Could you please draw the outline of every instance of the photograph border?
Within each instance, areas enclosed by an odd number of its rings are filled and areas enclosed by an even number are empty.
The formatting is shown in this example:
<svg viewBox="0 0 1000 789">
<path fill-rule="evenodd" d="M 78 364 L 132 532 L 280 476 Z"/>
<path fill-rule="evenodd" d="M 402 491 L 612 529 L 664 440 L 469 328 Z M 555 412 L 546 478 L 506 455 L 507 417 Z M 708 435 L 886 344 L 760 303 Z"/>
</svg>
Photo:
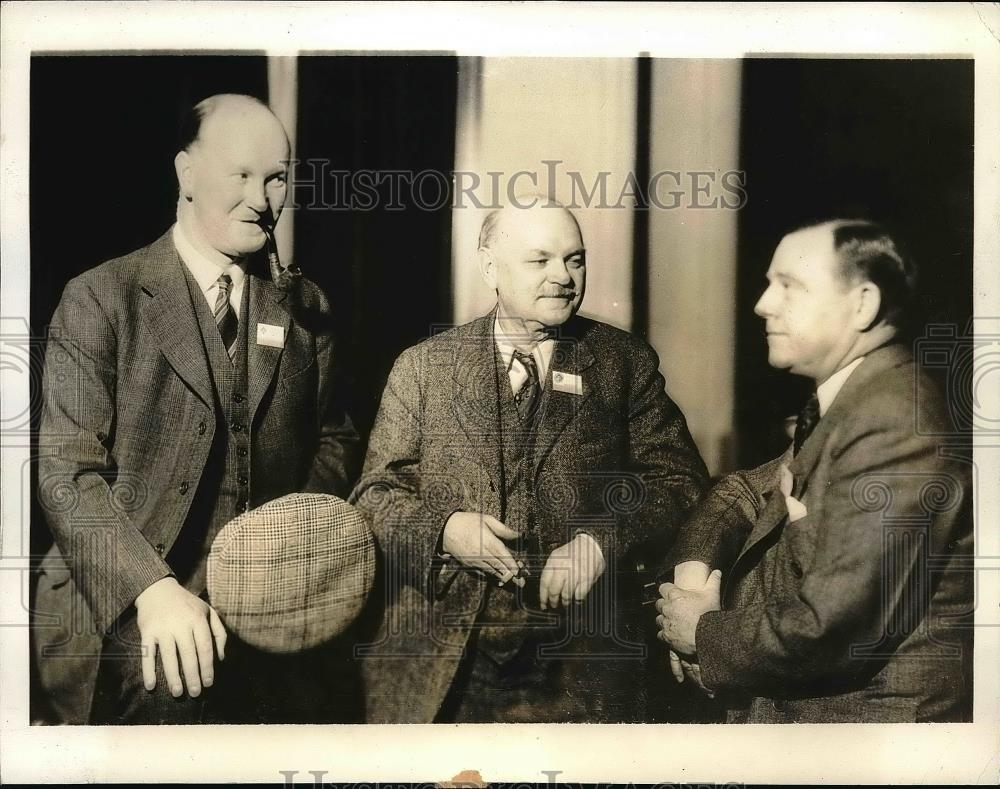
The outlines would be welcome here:
<svg viewBox="0 0 1000 789">
<path fill-rule="evenodd" d="M 695 783 L 996 783 L 1000 776 L 996 745 L 1000 728 L 1000 618 L 1000 528 L 1000 497 L 994 485 L 976 489 L 977 585 L 974 724 L 817 724 L 804 726 L 640 725 L 398 725 L 211 727 L 41 727 L 28 724 L 29 477 L 27 440 L 2 440 L 2 516 L 0 567 L 0 767 L 5 782 L 332 782 L 447 781 L 463 771 L 476 771 L 485 781 Z M 971 58 L 975 60 L 975 322 L 977 333 L 1000 335 L 1000 226 L 1000 94 L 988 87 L 1000 84 L 1000 11 L 995 4 L 830 4 L 678 5 L 644 4 L 252 3 L 25 3 L 3 3 L 0 85 L 3 127 L 0 193 L 0 318 L 4 335 L 28 332 L 29 244 L 29 70 L 31 53 L 98 53 L 437 54 L 513 57 L 552 54 L 593 57 L 800 57 Z M 27 377 L 5 367 L 0 373 L 3 415 L 23 413 L 30 407 Z M 995 435 L 975 434 L 972 439 L 979 481 L 1000 479 L 1000 445 Z M 86 166 L 75 185 L 85 190 Z"/>
</svg>

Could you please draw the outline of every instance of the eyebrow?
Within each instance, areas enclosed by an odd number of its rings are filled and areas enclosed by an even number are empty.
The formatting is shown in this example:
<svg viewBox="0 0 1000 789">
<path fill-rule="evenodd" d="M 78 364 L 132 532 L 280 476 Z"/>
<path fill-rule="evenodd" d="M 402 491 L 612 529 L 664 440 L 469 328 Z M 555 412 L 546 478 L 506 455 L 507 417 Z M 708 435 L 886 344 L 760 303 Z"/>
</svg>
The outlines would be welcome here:
<svg viewBox="0 0 1000 789">
<path fill-rule="evenodd" d="M 537 249 L 532 249 L 527 252 L 527 257 L 543 257 L 547 259 L 553 256 L 553 253 L 546 250 L 535 248 Z M 566 258 L 581 255 L 585 255 L 586 251 L 585 248 L 579 248 L 573 251 L 572 251 L 565 255 Z"/>
<path fill-rule="evenodd" d="M 269 177 L 280 174 L 287 174 L 290 168 L 286 163 L 278 163 L 277 166 L 265 168 L 262 171 L 265 177 Z M 235 162 L 229 165 L 229 171 L 234 173 L 241 172 L 255 172 L 256 168 L 252 165 Z"/>
<path fill-rule="evenodd" d="M 781 271 L 771 274 L 770 272 L 765 275 L 767 280 L 770 281 L 774 279 L 782 280 L 801 285 L 804 284 L 802 280 L 792 274 Z"/>
</svg>

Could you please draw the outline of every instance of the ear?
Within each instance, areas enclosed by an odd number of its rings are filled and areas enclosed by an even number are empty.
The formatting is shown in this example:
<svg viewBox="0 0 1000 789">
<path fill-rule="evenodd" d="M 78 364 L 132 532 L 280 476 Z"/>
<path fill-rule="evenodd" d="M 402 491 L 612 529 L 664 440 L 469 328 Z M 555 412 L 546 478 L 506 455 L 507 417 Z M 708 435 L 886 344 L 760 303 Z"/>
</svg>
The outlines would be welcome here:
<svg viewBox="0 0 1000 789">
<path fill-rule="evenodd" d="M 865 281 L 855 287 L 856 298 L 856 305 L 852 322 L 855 329 L 859 331 L 867 331 L 874 327 L 881 308 L 881 294 L 879 289 L 873 282 Z"/>
<path fill-rule="evenodd" d="M 478 263 L 481 275 L 483 279 L 491 290 L 497 290 L 497 267 L 495 258 L 493 253 L 489 248 L 481 247 L 478 251 Z"/>
<path fill-rule="evenodd" d="M 190 203 L 193 197 L 193 177 L 191 157 L 188 152 L 181 150 L 175 157 L 174 163 L 180 194 Z"/>
</svg>

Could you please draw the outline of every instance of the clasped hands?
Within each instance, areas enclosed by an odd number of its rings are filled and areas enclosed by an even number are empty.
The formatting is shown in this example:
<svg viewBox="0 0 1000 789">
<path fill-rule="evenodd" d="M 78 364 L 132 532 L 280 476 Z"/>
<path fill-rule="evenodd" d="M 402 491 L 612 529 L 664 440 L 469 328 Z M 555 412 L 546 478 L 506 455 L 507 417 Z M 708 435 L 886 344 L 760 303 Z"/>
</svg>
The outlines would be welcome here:
<svg viewBox="0 0 1000 789">
<path fill-rule="evenodd" d="M 442 539 L 442 550 L 467 567 L 477 569 L 497 578 L 500 585 L 511 581 L 519 587 L 524 587 L 523 564 L 514 559 L 504 542 L 519 538 L 518 533 L 490 515 L 471 512 L 455 512 L 449 518 L 445 526 Z M 569 542 L 553 550 L 546 562 L 539 581 L 540 609 L 569 606 L 571 602 L 584 600 L 594 584 L 604 572 L 605 561 L 598 543 L 587 534 L 578 534 Z"/>
<path fill-rule="evenodd" d="M 658 638 L 670 646 L 670 666 L 675 679 L 680 683 L 687 677 L 712 698 L 715 694 L 703 684 L 698 663 L 693 659 L 697 652 L 695 640 L 698 621 L 703 614 L 721 608 L 721 571 L 715 570 L 709 574 L 707 566 L 701 563 L 690 562 L 678 566 L 675 570 L 675 583 L 664 583 L 659 587 L 660 599 L 656 601 Z"/>
</svg>

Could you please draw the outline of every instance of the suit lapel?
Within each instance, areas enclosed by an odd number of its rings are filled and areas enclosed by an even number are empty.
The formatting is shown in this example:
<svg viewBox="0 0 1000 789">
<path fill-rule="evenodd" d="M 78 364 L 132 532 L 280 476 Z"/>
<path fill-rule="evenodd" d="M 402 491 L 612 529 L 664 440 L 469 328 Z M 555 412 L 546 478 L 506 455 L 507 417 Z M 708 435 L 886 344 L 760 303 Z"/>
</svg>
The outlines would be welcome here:
<svg viewBox="0 0 1000 789">
<path fill-rule="evenodd" d="M 544 460 L 561 434 L 579 412 L 582 406 L 595 389 L 591 368 L 595 361 L 595 356 L 585 339 L 567 335 L 557 341 L 543 385 L 545 398 L 543 411 L 537 432 L 534 448 L 533 471 L 536 478 Z M 552 386 L 553 376 L 558 373 L 581 376 L 583 388 L 582 395 L 555 390 Z"/>
<path fill-rule="evenodd" d="M 801 501 L 808 489 L 808 482 L 821 458 L 830 433 L 858 407 L 854 401 L 867 382 L 891 368 L 912 359 L 909 351 L 903 345 L 891 344 L 871 352 L 846 381 L 828 410 L 818 422 L 815 429 L 789 464 L 789 470 L 794 478 L 792 495 Z M 787 506 L 783 495 L 776 490 L 750 533 L 738 558 L 737 562 L 784 520 L 787 515 Z"/>
<path fill-rule="evenodd" d="M 247 282 L 250 287 L 247 330 L 248 392 L 249 417 L 252 424 L 255 412 L 271 383 L 284 348 L 258 344 L 257 339 L 258 323 L 282 327 L 284 339 L 287 343 L 291 320 L 286 303 L 287 295 L 278 290 L 271 281 L 247 271 Z"/>
<path fill-rule="evenodd" d="M 753 527 L 740 552 L 735 563 L 738 564 L 747 553 L 784 521 L 788 513 L 785 499 L 779 490 L 775 489 Z"/>
<path fill-rule="evenodd" d="M 485 467 L 495 476 L 502 464 L 498 425 L 499 421 L 497 386 L 507 382 L 498 378 L 495 344 L 493 333 L 494 312 L 471 323 L 468 334 L 456 338 L 456 343 L 447 350 L 451 355 L 453 385 L 452 402 L 456 420 L 465 433 L 469 443 L 476 448 Z M 431 359 L 430 364 L 434 365 L 447 361 Z"/>
<path fill-rule="evenodd" d="M 871 351 L 849 376 L 810 436 L 802 446 L 800 452 L 788 466 L 795 478 L 796 486 L 792 494 L 798 497 L 804 492 L 804 483 L 811 475 L 821 456 L 829 435 L 835 427 L 850 416 L 860 406 L 854 401 L 868 382 L 895 366 L 912 360 L 912 356 L 905 346 L 893 343 Z"/>
<path fill-rule="evenodd" d="M 214 404 L 213 387 L 203 341 L 184 273 L 183 264 L 172 242 L 171 231 L 168 231 L 149 247 L 140 277 L 140 286 L 151 297 L 145 309 L 155 339 L 162 353 L 179 377 L 210 407 Z"/>
</svg>

